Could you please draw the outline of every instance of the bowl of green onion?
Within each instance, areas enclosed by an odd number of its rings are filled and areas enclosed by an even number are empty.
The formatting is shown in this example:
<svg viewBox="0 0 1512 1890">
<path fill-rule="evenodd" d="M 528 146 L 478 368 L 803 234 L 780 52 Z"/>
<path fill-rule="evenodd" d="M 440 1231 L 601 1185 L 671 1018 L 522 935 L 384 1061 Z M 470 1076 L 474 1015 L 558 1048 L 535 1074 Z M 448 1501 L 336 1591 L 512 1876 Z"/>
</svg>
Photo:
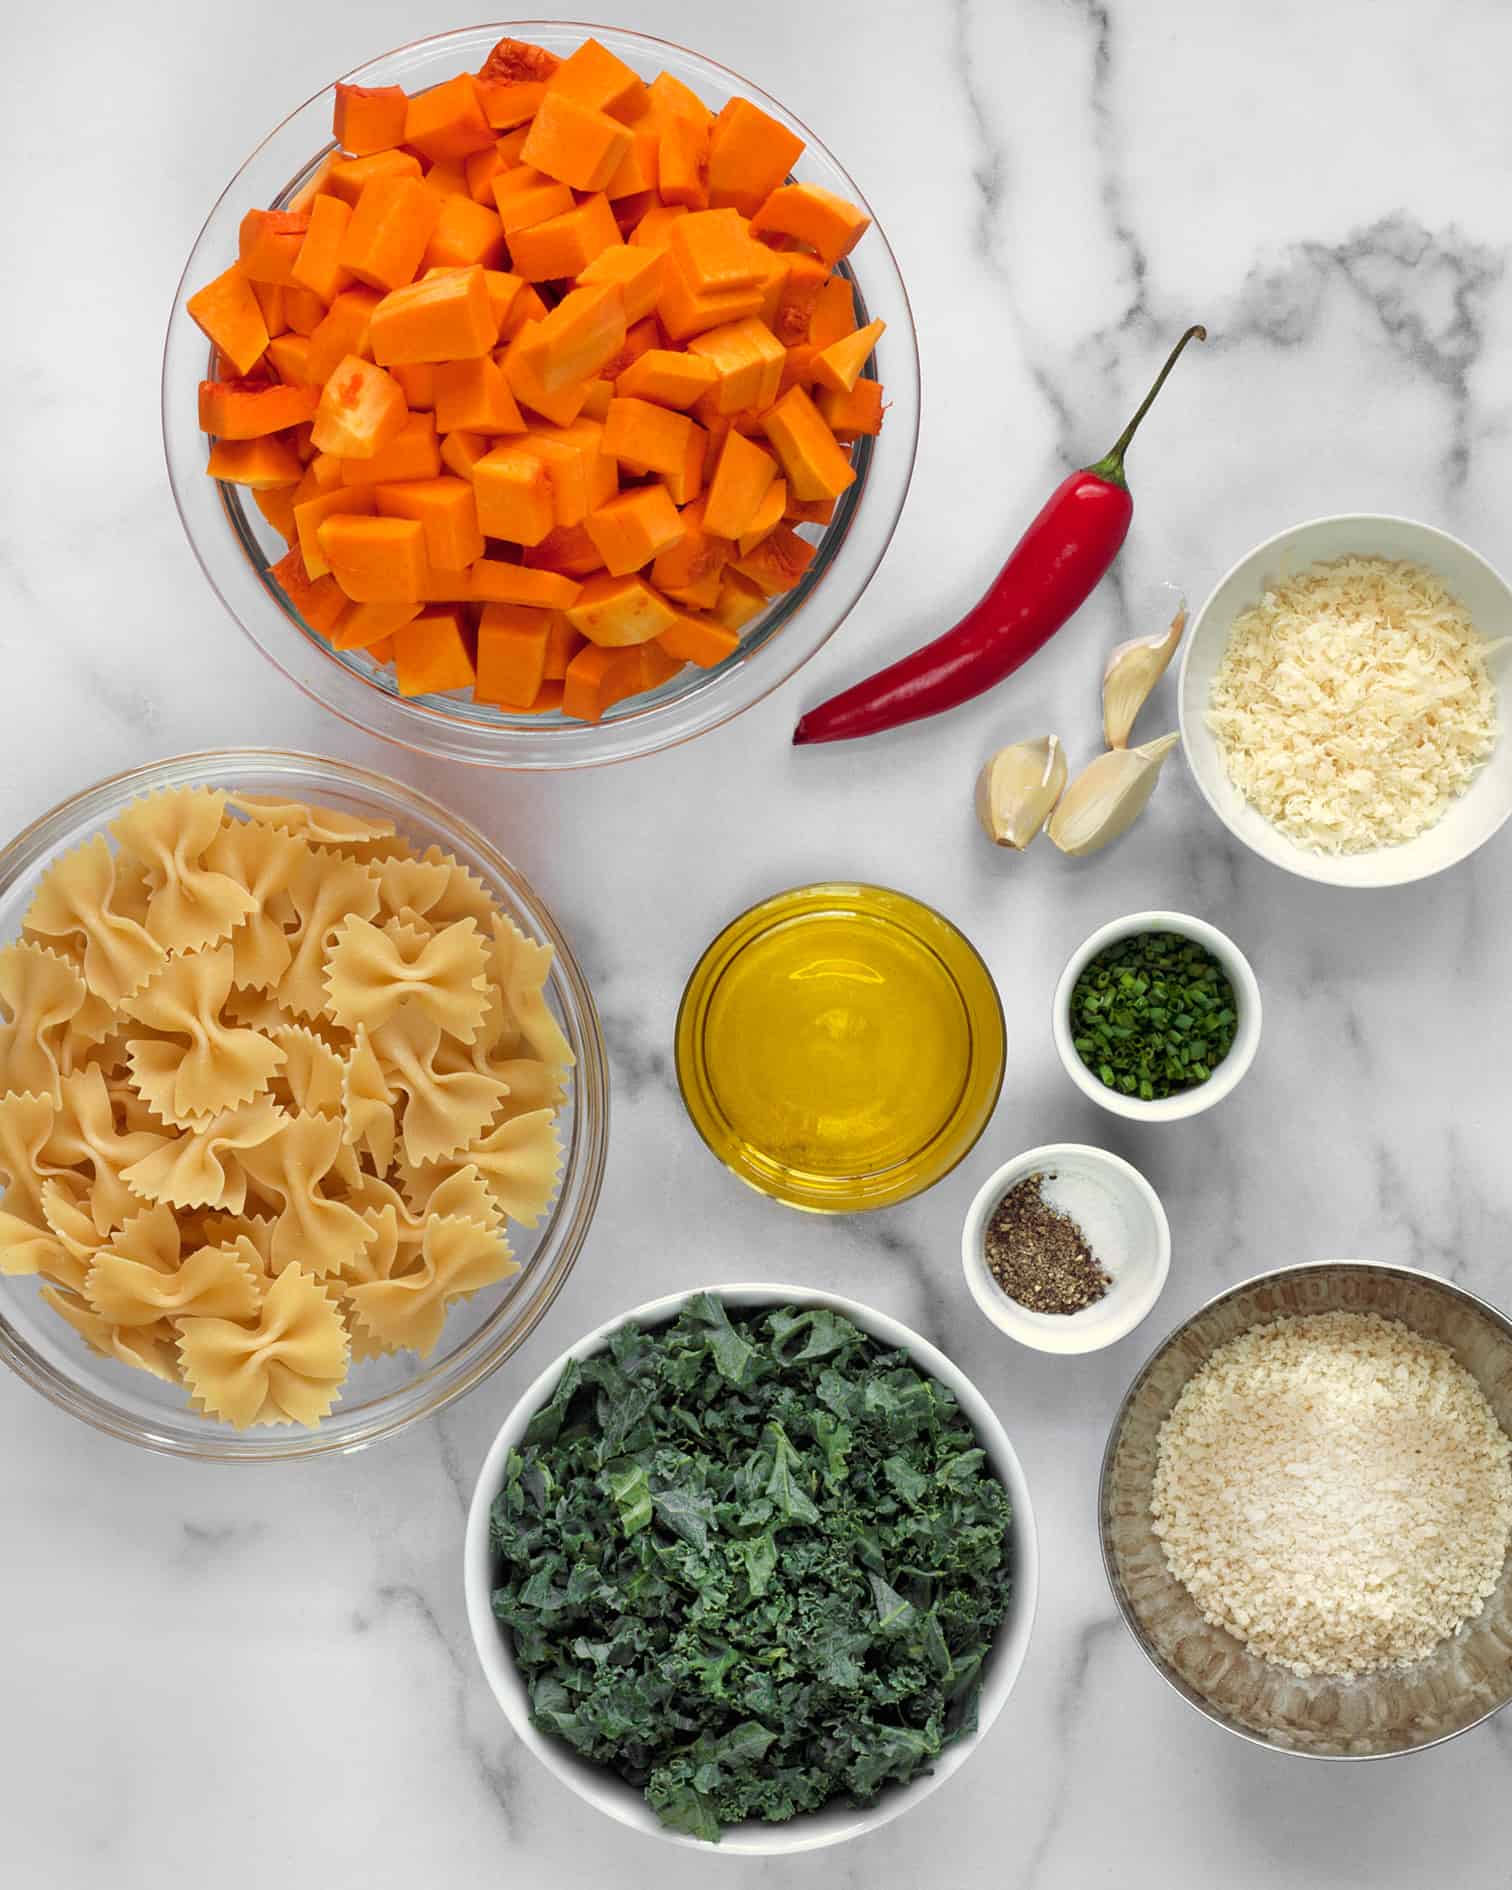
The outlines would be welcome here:
<svg viewBox="0 0 1512 1890">
<path fill-rule="evenodd" d="M 1233 1091 L 1254 1060 L 1261 1034 L 1262 1004 L 1259 985 L 1246 957 L 1233 940 L 1207 921 L 1175 911 L 1146 911 L 1115 920 L 1096 930 L 1071 956 L 1056 988 L 1052 1024 L 1058 1053 L 1070 1078 L 1087 1097 L 1112 1112 L 1136 1121 L 1161 1122 L 1188 1118 L 1212 1107 Z"/>
</svg>

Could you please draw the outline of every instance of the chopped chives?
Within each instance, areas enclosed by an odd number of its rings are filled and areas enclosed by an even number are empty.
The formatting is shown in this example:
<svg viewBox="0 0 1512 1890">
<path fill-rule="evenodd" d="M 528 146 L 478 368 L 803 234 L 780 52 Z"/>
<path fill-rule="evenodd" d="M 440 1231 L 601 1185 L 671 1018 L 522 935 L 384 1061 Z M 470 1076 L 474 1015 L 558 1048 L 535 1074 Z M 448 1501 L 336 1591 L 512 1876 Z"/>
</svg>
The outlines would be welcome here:
<svg viewBox="0 0 1512 1890">
<path fill-rule="evenodd" d="M 1070 1001 L 1070 1021 L 1075 1049 L 1086 1067 L 1109 1089 L 1145 1100 L 1163 1099 L 1206 1082 L 1231 1049 L 1237 1029 L 1237 998 L 1218 960 L 1201 944 L 1174 932 L 1151 932 L 1118 940 L 1092 959 L 1077 979 Z"/>
</svg>

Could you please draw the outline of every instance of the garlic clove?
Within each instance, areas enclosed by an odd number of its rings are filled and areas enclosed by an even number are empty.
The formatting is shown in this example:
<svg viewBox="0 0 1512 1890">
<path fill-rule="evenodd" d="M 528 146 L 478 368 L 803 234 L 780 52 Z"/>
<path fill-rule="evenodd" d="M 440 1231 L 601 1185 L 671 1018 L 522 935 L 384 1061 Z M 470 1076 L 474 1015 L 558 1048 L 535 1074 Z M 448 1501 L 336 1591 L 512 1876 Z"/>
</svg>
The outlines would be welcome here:
<svg viewBox="0 0 1512 1890">
<path fill-rule="evenodd" d="M 1124 749 L 1138 713 L 1171 661 L 1187 622 L 1186 602 L 1183 598 L 1166 633 L 1153 637 L 1126 641 L 1115 648 L 1107 661 L 1103 683 L 1103 715 L 1105 739 L 1109 749 Z"/>
<path fill-rule="evenodd" d="M 1062 852 L 1079 857 L 1094 853 L 1126 832 L 1150 799 L 1165 758 L 1180 739 L 1175 732 L 1134 749 L 1111 749 L 1094 759 L 1068 787 L 1056 807 L 1047 827 L 1048 836 Z"/>
<path fill-rule="evenodd" d="M 1042 828 L 1064 789 L 1068 774 L 1065 753 L 1056 736 L 1052 735 L 1035 740 L 1022 742 L 1001 749 L 983 765 L 976 784 L 976 810 L 979 821 L 989 838 L 999 845 L 1023 851 Z"/>
</svg>

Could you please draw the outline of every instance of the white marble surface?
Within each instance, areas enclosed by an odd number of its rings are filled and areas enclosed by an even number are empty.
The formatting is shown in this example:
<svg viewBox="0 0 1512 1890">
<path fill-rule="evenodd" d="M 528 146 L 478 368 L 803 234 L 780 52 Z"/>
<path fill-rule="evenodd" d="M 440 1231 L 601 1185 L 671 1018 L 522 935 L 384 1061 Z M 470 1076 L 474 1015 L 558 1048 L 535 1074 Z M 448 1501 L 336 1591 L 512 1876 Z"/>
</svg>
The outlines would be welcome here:
<svg viewBox="0 0 1512 1890">
<path fill-rule="evenodd" d="M 645 0 L 628 24 L 695 42 L 782 96 L 842 154 L 885 221 L 916 302 L 925 377 L 925 421 L 913 495 L 882 574 L 853 620 L 807 672 L 741 721 L 681 751 L 612 774 L 525 782 L 424 763 L 358 738 L 296 695 L 222 616 L 178 532 L 157 435 L 157 356 L 174 280 L 210 199 L 266 127 L 346 64 L 449 22 L 433 8 L 264 1 L 250 17 L 163 0 L 150 12 L 78 1 L 15 10 L 1 84 L 7 171 L 6 420 L 0 595 L 7 733 L 0 759 L 0 826 L 9 831 L 97 775 L 191 746 L 267 741 L 378 761 L 484 822 L 553 902 L 593 977 L 614 1053 L 614 1148 L 595 1234 L 546 1326 L 504 1371 L 441 1420 L 355 1459 L 250 1473 L 165 1462 L 94 1436 L 9 1379 L 0 1386 L 0 1854 L 14 1890 L 491 1886 L 695 1886 L 721 1865 L 632 1837 L 584 1810 L 517 1748 L 473 1667 L 457 1567 L 463 1503 L 486 1443 L 518 1388 L 581 1328 L 659 1289 L 745 1275 L 830 1283 L 898 1314 L 944 1346 L 987 1391 L 1018 1443 L 1038 1501 L 1045 1575 L 1038 1633 L 1010 1708 L 965 1773 L 885 1835 L 790 1865 L 722 1865 L 741 1883 L 903 1890 L 1082 1890 L 1082 1886 L 1505 1885 L 1512 1837 L 1512 1718 L 1410 1762 L 1331 1768 L 1262 1754 L 1210 1727 L 1158 1683 L 1114 1617 L 1097 1558 L 1092 1498 L 1107 1421 L 1158 1333 L 1225 1282 L 1287 1259 L 1351 1253 L 1423 1262 L 1505 1301 L 1512 1170 L 1507 1161 L 1512 843 L 1418 890 L 1350 896 L 1286 879 L 1232 848 L 1177 766 L 1129 842 L 1096 863 L 996 856 L 971 826 L 968 789 L 988 747 L 1050 726 L 1088 746 L 1104 649 L 1159 622 L 1167 582 L 1196 597 L 1248 545 L 1300 516 L 1362 507 L 1415 513 L 1512 562 L 1512 284 L 1506 214 L 1512 14 L 1493 2 L 1099 0 L 773 0 L 745 9 Z M 971 1160 L 931 1194 L 891 1214 L 825 1223 L 775 1210 L 730 1181 L 697 1143 L 672 1086 L 668 1048 L 679 983 L 707 936 L 752 897 L 819 874 L 879 877 L 942 905 L 988 955 L 1008 1008 L 1012 1067 L 997 1118 Z M 1200 317 L 1215 339 L 1183 364 L 1131 458 L 1138 516 L 1118 571 L 1067 633 L 997 698 L 883 744 L 795 754 L 786 739 L 798 709 L 966 605 L 1061 471 L 1104 450 L 1174 332 Z M 1212 916 L 1247 947 L 1268 994 L 1262 1058 L 1239 1094 L 1212 1115 L 1160 1132 L 1131 1131 L 1079 1099 L 1053 1059 L 1046 1004 L 1064 955 L 1103 918 L 1162 903 Z M 964 1205 L 994 1162 L 1033 1141 L 1098 1139 L 1132 1157 L 1165 1193 L 1176 1245 L 1168 1290 L 1147 1328 L 1103 1355 L 1065 1365 L 1010 1349 L 965 1297 L 954 1246 Z"/>
</svg>

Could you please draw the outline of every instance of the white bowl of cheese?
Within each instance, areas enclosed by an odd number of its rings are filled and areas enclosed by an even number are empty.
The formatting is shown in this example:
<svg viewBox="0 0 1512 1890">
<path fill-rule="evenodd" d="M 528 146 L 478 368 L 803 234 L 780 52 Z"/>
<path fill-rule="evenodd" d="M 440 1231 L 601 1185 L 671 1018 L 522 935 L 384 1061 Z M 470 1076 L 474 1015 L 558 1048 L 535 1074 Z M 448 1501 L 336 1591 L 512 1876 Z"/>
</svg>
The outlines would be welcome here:
<svg viewBox="0 0 1512 1890">
<path fill-rule="evenodd" d="M 1512 635 L 1512 588 L 1484 558 L 1450 534 L 1406 518 L 1348 513 L 1309 521 L 1264 541 L 1231 568 L 1213 590 L 1193 623 L 1183 655 L 1178 688 L 1180 729 L 1187 759 L 1203 796 L 1233 834 L 1259 856 L 1297 876 L 1341 886 L 1386 887 L 1424 879 L 1464 860 L 1495 834 L 1512 814 L 1512 744 L 1505 735 L 1512 704 Z M 1393 748 L 1391 766 L 1362 756 L 1374 826 L 1411 835 L 1344 851 L 1297 836 L 1275 823 L 1236 783 L 1235 772 L 1254 780 L 1256 757 L 1274 781 L 1284 782 L 1288 808 L 1315 808 L 1320 826 L 1343 814 L 1337 748 L 1328 748 L 1329 712 L 1313 719 L 1299 710 L 1281 719 L 1263 666 L 1256 665 L 1255 715 L 1234 716 L 1231 688 L 1227 721 L 1250 723 L 1249 763 L 1233 763 L 1211 720 L 1213 691 L 1237 620 L 1314 566 L 1350 560 L 1380 560 L 1417 567 L 1437 579 L 1492 647 L 1487 668 L 1497 699 L 1497 729 L 1486 758 L 1433 824 L 1414 832 L 1414 798 L 1420 806 L 1442 764 L 1434 749 L 1454 743 L 1456 717 L 1473 715 L 1474 705 L 1463 697 L 1421 702 L 1434 724 L 1416 746 Z M 1308 676 L 1348 683 L 1340 641 L 1323 618 L 1302 631 Z M 1369 687 L 1401 688 L 1410 700 L 1420 685 L 1412 666 L 1383 663 L 1370 671 Z M 1432 612 L 1422 612 L 1424 651 L 1436 633 Z M 1306 691 L 1295 686 L 1280 691 L 1294 705 Z M 1298 649 L 1298 626 L 1291 623 L 1291 649 Z"/>
</svg>

